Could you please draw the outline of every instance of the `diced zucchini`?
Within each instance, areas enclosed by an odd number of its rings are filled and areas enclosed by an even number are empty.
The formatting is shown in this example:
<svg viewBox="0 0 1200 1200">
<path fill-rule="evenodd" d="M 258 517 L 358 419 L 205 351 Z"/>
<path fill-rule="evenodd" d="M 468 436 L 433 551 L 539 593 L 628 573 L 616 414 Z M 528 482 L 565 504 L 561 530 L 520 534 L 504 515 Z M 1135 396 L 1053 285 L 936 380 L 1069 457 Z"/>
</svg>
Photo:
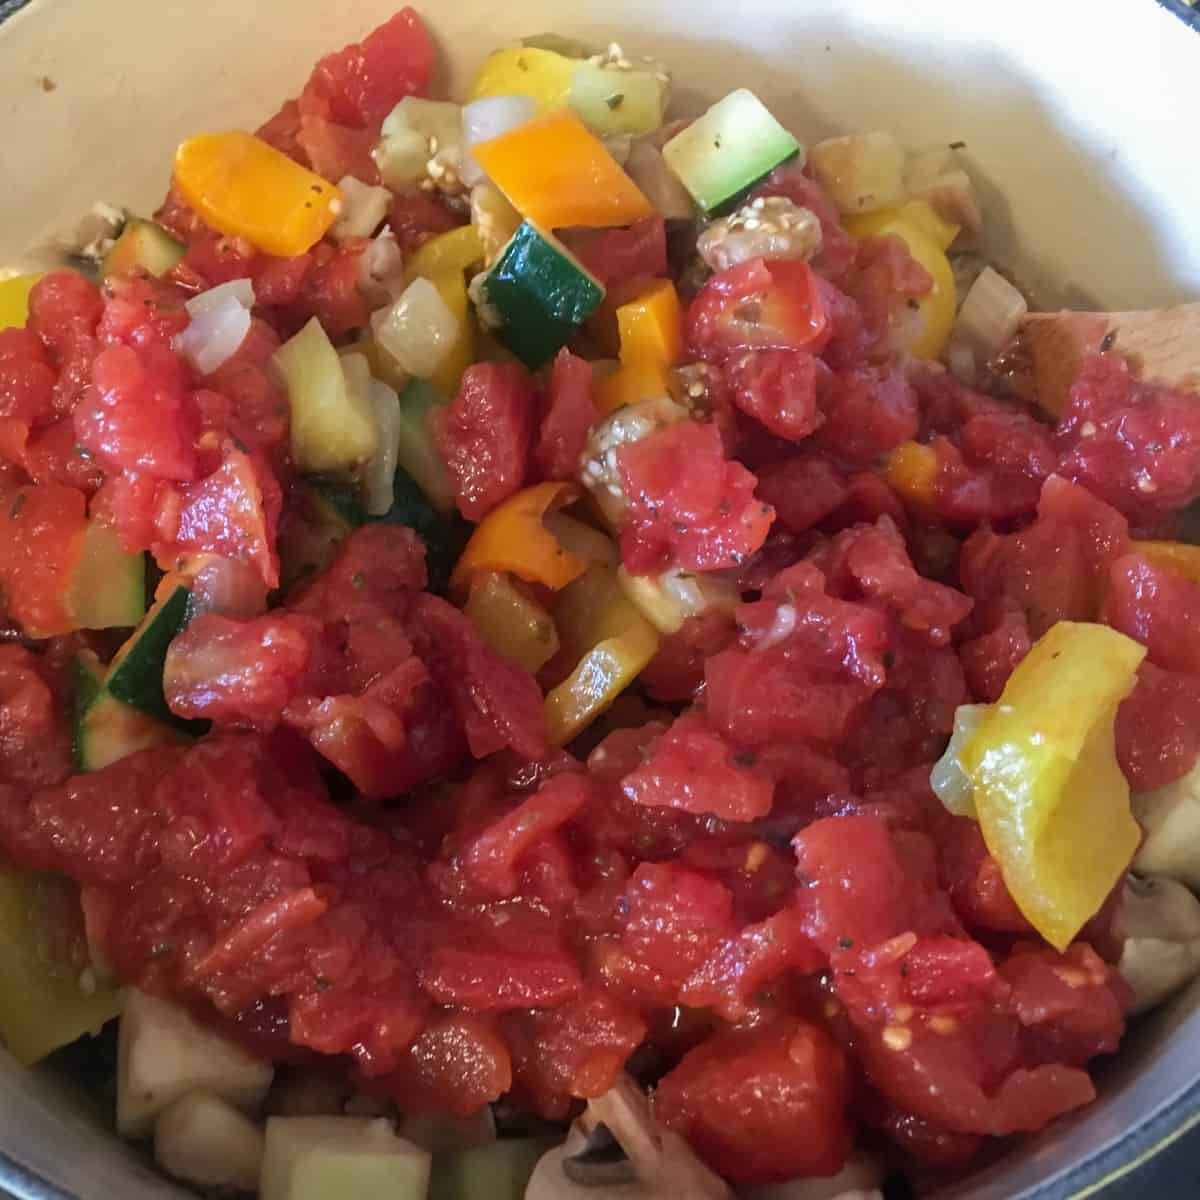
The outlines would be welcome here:
<svg viewBox="0 0 1200 1200">
<path fill-rule="evenodd" d="M 661 125 L 670 90 L 670 79 L 664 72 L 651 67 L 625 68 L 593 62 L 580 63 L 572 79 L 569 105 L 593 131 L 603 136 L 619 134 L 644 135 L 658 129 Z"/>
<path fill-rule="evenodd" d="M 373 1200 L 425 1200 L 430 1181 L 430 1154 L 396 1136 L 387 1120 L 346 1117 L 273 1117 L 267 1123 L 265 1153 L 259 1188 L 260 1200 Z"/>
<path fill-rule="evenodd" d="M 154 1133 L 154 1153 L 156 1161 L 167 1173 L 180 1180 L 203 1188 L 230 1189 L 251 1193 L 257 1191 L 264 1152 L 264 1136 L 262 1130 L 241 1112 L 211 1093 L 194 1092 L 175 1102 L 159 1116 Z"/>
<path fill-rule="evenodd" d="M 158 278 L 165 275 L 175 267 L 186 251 L 186 246 L 174 238 L 155 222 L 135 217 L 129 221 L 104 260 L 101 273 L 106 277 L 121 273 L 143 271 Z"/>
<path fill-rule="evenodd" d="M 522 1198 L 537 1161 L 554 1143 L 547 1139 L 523 1138 L 505 1138 L 486 1144 L 435 1155 L 428 1194 L 430 1200 L 517 1200 Z"/>
<path fill-rule="evenodd" d="M 409 187 L 425 178 L 428 162 L 438 150 L 460 145 L 462 140 L 462 107 L 456 104 L 410 96 L 401 100 L 383 122 L 380 141 L 372 153 L 383 181 L 392 190 Z"/>
<path fill-rule="evenodd" d="M 603 287 L 555 236 L 527 221 L 522 224 L 479 284 L 485 321 L 495 322 L 500 340 L 533 370 L 545 363 L 599 307 L 606 293 Z"/>
<path fill-rule="evenodd" d="M 287 389 L 291 419 L 291 446 L 293 459 L 301 473 L 346 472 L 370 458 L 375 449 L 376 431 L 366 387 L 352 386 L 357 381 L 346 377 L 342 362 L 315 316 L 276 352 L 274 361 Z"/>
<path fill-rule="evenodd" d="M 75 709 L 74 746 L 77 765 L 81 771 L 97 771 L 137 751 L 176 741 L 177 736 L 174 730 L 112 695 L 104 686 L 104 667 L 94 653 L 86 650 L 75 659 Z"/>
<path fill-rule="evenodd" d="M 388 523 L 404 525 L 414 530 L 425 544 L 428 590 L 444 594 L 454 567 L 470 535 L 472 527 L 456 512 L 444 514 L 435 510 L 422 490 L 404 469 L 396 471 L 393 489 L 393 506 L 380 520 Z"/>
<path fill-rule="evenodd" d="M 68 605 L 80 629 L 94 630 L 136 626 L 145 613 L 145 557 L 143 553 L 129 554 L 122 549 L 115 531 L 109 526 L 94 520 L 88 524 L 84 537 L 82 555 L 72 581 Z"/>
<path fill-rule="evenodd" d="M 735 207 L 746 192 L 778 166 L 802 153 L 802 146 L 774 117 L 749 89 L 737 89 L 709 108 L 704 114 L 666 143 L 663 152 L 666 163 L 688 190 L 699 206 L 709 214 L 719 214 Z"/>
<path fill-rule="evenodd" d="M 72 912 L 78 920 L 78 894 L 73 884 L 55 877 L 2 868 L 0 876 L 0 1041 L 21 1064 L 28 1066 L 86 1034 L 95 1034 L 122 1010 L 122 993 L 101 981 L 82 954 L 67 961 L 62 951 L 77 941 L 82 946 L 82 922 L 77 939 L 55 925 Z"/>
<path fill-rule="evenodd" d="M 153 605 L 109 665 L 105 679 L 105 688 L 112 696 L 151 716 L 192 732 L 199 732 L 208 726 L 206 722 L 182 722 L 169 711 L 163 692 L 163 668 L 168 647 L 187 622 L 189 591 L 180 585 L 165 592 Z"/>
<path fill-rule="evenodd" d="M 400 1120 L 397 1131 L 402 1138 L 432 1153 L 435 1157 L 445 1152 L 456 1151 L 489 1144 L 495 1141 L 497 1136 L 495 1116 L 491 1107 L 486 1105 L 475 1113 L 464 1117 L 428 1111 L 407 1113 Z"/>
<path fill-rule="evenodd" d="M 121 1020 L 118 1051 L 117 1122 L 119 1132 L 126 1137 L 142 1137 L 150 1132 L 158 1115 L 179 1099 L 193 1092 L 209 1092 L 244 1112 L 253 1112 L 261 1106 L 274 1074 L 271 1063 L 251 1056 L 243 1047 L 218 1032 L 201 1026 L 186 1010 L 160 998 L 130 988 Z"/>
<path fill-rule="evenodd" d="M 444 460 L 434 444 L 430 421 L 434 412 L 446 403 L 442 394 L 427 381 L 413 380 L 400 396 L 401 410 L 401 433 L 398 457 L 399 466 L 418 484 L 436 511 L 448 514 L 455 510 L 454 492 Z"/>
<path fill-rule="evenodd" d="M 358 525 L 364 523 L 365 515 L 348 490 L 325 488 L 313 483 L 296 484 L 288 494 L 286 511 L 280 523 L 278 543 L 281 585 L 284 591 L 324 570 L 333 559 L 342 540 Z"/>
</svg>

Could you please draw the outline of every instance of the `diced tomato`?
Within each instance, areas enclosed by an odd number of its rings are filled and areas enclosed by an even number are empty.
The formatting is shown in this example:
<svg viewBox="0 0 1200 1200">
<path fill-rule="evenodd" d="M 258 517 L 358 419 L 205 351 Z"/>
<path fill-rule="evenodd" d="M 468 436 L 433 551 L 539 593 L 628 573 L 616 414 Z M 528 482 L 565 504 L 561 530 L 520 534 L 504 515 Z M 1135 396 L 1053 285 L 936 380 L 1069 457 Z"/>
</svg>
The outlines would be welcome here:
<svg viewBox="0 0 1200 1200">
<path fill-rule="evenodd" d="M 43 638 L 74 631 L 77 623 L 68 605 L 71 580 L 80 560 L 86 521 L 86 498 L 77 489 L 49 483 L 9 490 L 0 499 L 0 589 L 7 614 L 31 637 Z"/>
<path fill-rule="evenodd" d="M 47 424 L 57 416 L 54 400 L 54 391 L 57 375 L 51 365 L 47 351 L 40 339 L 29 329 L 0 329 L 0 417 L 18 420 L 28 427 Z"/>
<path fill-rule="evenodd" d="M 556 355 L 550 378 L 545 411 L 533 453 L 533 460 L 543 479 L 550 480 L 575 481 L 579 474 L 579 463 L 591 429 L 597 420 L 597 412 L 592 397 L 592 365 L 564 348 Z"/>
<path fill-rule="evenodd" d="M 140 352 L 126 346 L 111 346 L 97 354 L 92 369 L 93 386 L 86 391 L 74 413 L 74 426 L 79 443 L 109 469 L 138 471 L 161 478 L 185 481 L 196 478 L 199 464 L 193 444 L 196 431 L 195 415 L 180 361 L 168 351 L 153 347 Z"/>
<path fill-rule="evenodd" d="M 630 502 L 626 523 L 621 532 L 622 556 L 629 570 L 642 574 L 674 563 L 695 570 L 713 570 L 738 565 L 762 545 L 775 514 L 771 508 L 754 497 L 755 477 L 737 462 L 726 460 L 718 429 L 713 425 L 688 421 L 671 425 L 641 440 L 622 446 L 617 452 L 617 463 L 626 496 Z"/>
<path fill-rule="evenodd" d="M 525 482 L 535 422 L 536 399 L 529 373 L 516 363 L 478 363 L 466 368 L 456 397 L 446 409 L 436 415 L 435 440 L 450 472 L 460 512 L 471 521 L 478 521 L 501 502 L 517 492 Z"/>
<path fill-rule="evenodd" d="M 592 275 L 606 288 L 626 280 L 642 277 L 662 278 L 669 276 L 665 222 L 660 216 L 645 218 L 626 228 L 563 231 L 561 235 L 566 245 Z"/>
<path fill-rule="evenodd" d="M 356 129 L 378 126 L 395 105 L 406 96 L 423 93 L 431 77 L 434 65 L 434 47 L 428 34 L 416 11 L 405 7 L 359 42 L 326 56 L 318 62 L 299 100 L 299 112 L 323 117 Z"/>
<path fill-rule="evenodd" d="M 297 101 L 291 100 L 285 102 L 277 113 L 256 130 L 257 136 L 304 166 L 310 165 L 297 139 L 300 128 L 300 113 Z"/>
<path fill-rule="evenodd" d="M 60 784 L 73 770 L 72 734 L 67 722 L 63 698 L 57 695 L 47 662 L 17 644 L 0 646 L 0 783 L 26 788 L 42 787 Z M 6 579 L 7 572 L 0 568 L 0 579 Z"/>
<path fill-rule="evenodd" d="M 862 366 L 822 376 L 817 399 L 825 419 L 816 433 L 816 442 L 831 453 L 856 463 L 870 463 L 916 434 L 919 422 L 916 394 L 899 368 Z"/>
<path fill-rule="evenodd" d="M 755 197 L 782 196 L 811 211 L 818 217 L 822 231 L 822 246 L 812 263 L 822 275 L 836 280 L 854 263 L 856 244 L 842 228 L 837 208 L 822 187 L 802 166 L 787 164 L 777 168 L 751 193 Z"/>
<path fill-rule="evenodd" d="M 976 699 L 989 703 L 998 700 L 1012 672 L 1028 652 L 1032 644 L 1024 614 L 1019 612 L 1011 612 L 1003 615 L 994 629 L 959 646 L 959 655 L 969 685 Z"/>
<path fill-rule="evenodd" d="M 96 330 L 104 305 L 97 288 L 76 271 L 63 270 L 50 273 L 36 283 L 30 294 L 27 327 L 37 334 L 48 349 L 59 374 L 55 387 L 55 407 L 60 414 L 68 414 L 91 380 L 91 366 L 97 350 Z"/>
<path fill-rule="evenodd" d="M 638 804 L 669 807 L 700 815 L 711 813 L 725 820 L 750 821 L 765 815 L 770 811 L 773 790 L 771 778 L 756 768 L 753 755 L 741 755 L 728 745 L 701 712 L 693 710 L 678 718 L 650 748 L 643 764 L 622 782 L 626 794 Z"/>
<path fill-rule="evenodd" d="M 421 970 L 421 984 L 426 993 L 439 1004 L 465 1008 L 477 1012 L 556 1008 L 576 998 L 582 990 L 583 982 L 577 964 L 562 948 L 506 946 L 493 947 L 473 945 L 469 939 L 464 943 L 434 946 L 428 963 Z"/>
<path fill-rule="evenodd" d="M 652 698 L 664 702 L 690 701 L 704 684 L 704 663 L 707 657 L 727 647 L 736 637 L 733 623 L 727 615 L 711 609 L 688 619 L 677 633 L 660 636 L 658 652 L 643 671 L 640 679 Z"/>
<path fill-rule="evenodd" d="M 810 349 L 826 330 L 827 321 L 820 292 L 811 268 L 799 260 L 771 260 L 753 259 L 722 271 L 709 280 L 687 310 L 686 331 L 688 347 L 696 357 L 720 363 L 739 350 L 769 349 L 800 350 Z"/>
<path fill-rule="evenodd" d="M 851 1145 L 845 1109 L 849 1098 L 849 1074 L 843 1055 L 827 1034 L 808 1022 L 786 1016 L 756 1029 L 719 1031 L 704 1041 L 658 1084 L 654 1099 L 654 1113 L 670 1128 L 684 1135 L 709 1165 L 727 1179 L 763 1182 L 789 1180 L 804 1176 L 837 1174 Z"/>
<path fill-rule="evenodd" d="M 97 328 L 97 336 L 102 343 L 110 345 L 124 345 L 139 349 L 155 346 L 169 351 L 173 340 L 187 325 L 189 320 L 183 297 L 178 288 L 149 276 L 139 274 L 117 276 L 106 281 L 104 311 Z"/>
<path fill-rule="evenodd" d="M 758 471 L 758 496 L 775 509 L 778 523 L 795 533 L 803 533 L 839 509 L 846 501 L 848 490 L 844 476 L 828 458 L 816 453 L 802 453 L 779 462 L 767 465 Z"/>
<path fill-rule="evenodd" d="M 1008 891 L 998 864 L 988 851 L 977 821 L 967 817 L 946 816 L 937 827 L 939 878 L 951 896 L 957 913 L 969 928 L 1028 934 L 1031 928 Z"/>
<path fill-rule="evenodd" d="M 1136 554 L 1115 560 L 1112 566 L 1109 591 L 1103 613 L 1106 622 L 1146 646 L 1152 663 L 1163 668 L 1195 675 L 1200 673 L 1200 585 L 1155 567 Z"/>
<path fill-rule="evenodd" d="M 69 417 L 63 417 L 40 429 L 34 430 L 29 436 L 24 449 L 23 463 L 29 476 L 35 483 L 56 483 L 77 489 L 91 496 L 103 482 L 104 475 L 100 465 L 87 450 L 78 443 L 73 420 Z"/>
<path fill-rule="evenodd" d="M 402 251 L 406 254 L 410 253 L 431 236 L 449 231 L 465 223 L 461 216 L 453 212 L 439 199 L 421 191 L 398 192 L 394 197 L 389 214 L 388 223 L 393 232 Z"/>
<path fill-rule="evenodd" d="M 747 351 L 730 359 L 724 366 L 735 404 L 744 412 L 760 421 L 768 430 L 780 437 L 795 441 L 808 437 L 825 420 L 817 405 L 818 362 L 812 355 L 804 352 L 777 350 Z"/>
<path fill-rule="evenodd" d="M 1200 677 L 1161 669 L 1150 663 L 1143 663 L 1138 672 L 1138 682 L 1134 690 L 1119 706 L 1115 727 L 1117 754 L 1123 770 L 1135 792 L 1163 787 L 1186 774 L 1200 755 Z"/>
</svg>

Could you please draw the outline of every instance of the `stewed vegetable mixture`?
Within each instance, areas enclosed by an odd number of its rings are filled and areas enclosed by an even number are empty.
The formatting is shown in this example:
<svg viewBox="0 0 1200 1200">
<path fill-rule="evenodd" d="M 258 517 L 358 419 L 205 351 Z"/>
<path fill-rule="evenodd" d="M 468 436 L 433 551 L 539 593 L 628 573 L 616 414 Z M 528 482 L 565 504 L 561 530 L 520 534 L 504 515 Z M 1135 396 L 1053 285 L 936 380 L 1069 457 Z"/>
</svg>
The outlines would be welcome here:
<svg viewBox="0 0 1200 1200">
<path fill-rule="evenodd" d="M 955 148 L 904 148 L 887 132 L 852 133 L 805 148 L 746 87 L 676 120 L 664 64 L 546 34 L 493 53 L 461 103 L 426 98 L 435 46 L 407 8 L 358 43 L 320 60 L 303 91 L 256 132 L 203 132 L 179 146 L 170 191 L 153 219 L 100 208 L 72 268 L 0 282 L 0 848 L 0 1037 L 29 1064 L 119 1017 L 116 1123 L 181 1180 L 281 1199 L 723 1197 L 783 1181 L 792 1200 L 877 1188 L 890 1169 L 921 1186 L 1092 1100 L 1089 1062 L 1117 1050 L 1129 1014 L 1163 1000 L 1200 962 L 1200 548 L 1187 542 L 1189 507 L 1200 495 L 1200 402 L 1093 337 L 1063 397 L 1038 388 L 1021 291 L 979 253 L 983 216 Z"/>
</svg>

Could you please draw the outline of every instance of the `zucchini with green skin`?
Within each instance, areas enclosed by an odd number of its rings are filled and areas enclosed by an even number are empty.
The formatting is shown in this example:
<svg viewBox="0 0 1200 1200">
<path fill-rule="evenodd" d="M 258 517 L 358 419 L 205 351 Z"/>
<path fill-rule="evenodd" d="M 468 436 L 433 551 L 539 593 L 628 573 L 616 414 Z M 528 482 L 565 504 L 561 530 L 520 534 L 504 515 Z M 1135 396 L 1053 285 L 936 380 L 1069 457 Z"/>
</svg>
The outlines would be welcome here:
<svg viewBox="0 0 1200 1200">
<path fill-rule="evenodd" d="M 155 222 L 139 218 L 132 218 L 127 223 L 103 262 L 102 273 L 107 278 L 115 274 L 142 271 L 157 277 L 164 276 L 174 268 L 184 255 L 186 247 Z"/>
<path fill-rule="evenodd" d="M 436 511 L 412 478 L 404 470 L 398 470 L 394 479 L 392 508 L 383 517 L 370 519 L 406 526 L 418 534 L 426 548 L 426 565 L 429 591 L 444 595 L 454 567 L 470 535 L 472 527 L 456 512 L 449 515 Z"/>
<path fill-rule="evenodd" d="M 520 226 L 488 272 L 472 285 L 483 322 L 494 327 L 500 340 L 530 369 L 537 369 L 555 354 L 604 301 L 605 288 L 555 236 L 527 221 Z"/>
<path fill-rule="evenodd" d="M 72 580 L 68 604 L 79 628 L 95 630 L 136 626 L 145 613 L 145 555 L 140 553 L 130 554 L 122 549 L 116 533 L 111 527 L 93 520 L 89 522 L 84 537 L 82 554 Z"/>
<path fill-rule="evenodd" d="M 434 1154 L 428 1200 L 480 1200 L 483 1196 L 493 1200 L 521 1200 L 538 1159 L 555 1144 L 553 1140 L 534 1138 L 504 1138 L 482 1145 Z"/>
<path fill-rule="evenodd" d="M 75 697 L 74 750 L 77 765 L 81 771 L 95 771 L 138 751 L 174 742 L 179 736 L 170 727 L 112 695 L 104 685 L 105 668 L 96 655 L 90 652 L 82 652 L 75 660 Z"/>
<path fill-rule="evenodd" d="M 434 444 L 430 422 L 432 415 L 447 402 L 434 386 L 426 381 L 413 379 L 400 395 L 400 440 L 398 450 L 398 465 L 417 483 L 435 510 L 450 515 L 455 509 L 454 492 L 444 460 Z"/>
<path fill-rule="evenodd" d="M 803 148 L 750 90 L 737 88 L 667 142 L 662 151 L 667 165 L 683 184 L 700 208 L 709 215 L 718 215 L 736 207 L 744 195 L 775 168 L 800 154 Z"/>
</svg>

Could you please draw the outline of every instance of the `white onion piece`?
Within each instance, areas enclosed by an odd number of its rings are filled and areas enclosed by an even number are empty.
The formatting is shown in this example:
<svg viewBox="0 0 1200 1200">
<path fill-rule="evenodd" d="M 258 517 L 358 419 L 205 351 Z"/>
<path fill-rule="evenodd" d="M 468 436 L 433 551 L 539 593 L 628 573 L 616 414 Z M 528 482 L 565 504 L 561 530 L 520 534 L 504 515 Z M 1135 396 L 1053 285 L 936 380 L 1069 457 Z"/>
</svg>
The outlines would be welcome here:
<svg viewBox="0 0 1200 1200">
<path fill-rule="evenodd" d="M 386 219 L 392 200 L 392 194 L 387 188 L 369 185 L 350 175 L 346 175 L 337 184 L 341 194 L 342 210 L 330 233 L 331 237 L 340 244 L 358 238 L 369 238 Z"/>
<path fill-rule="evenodd" d="M 368 301 L 374 306 L 386 305 L 398 297 L 404 290 L 403 254 L 390 228 L 386 227 L 370 241 L 360 257 L 358 285 Z"/>
<path fill-rule="evenodd" d="M 368 395 L 378 434 L 376 451 L 364 466 L 360 482 L 363 505 L 370 516 L 382 516 L 388 512 L 393 502 L 393 487 L 397 466 L 401 429 L 401 412 L 399 399 L 395 390 L 380 381 L 373 379 L 369 382 Z"/>
<path fill-rule="evenodd" d="M 946 362 L 950 372 L 959 382 L 969 387 L 974 386 L 977 376 L 977 369 L 975 352 L 972 347 L 959 340 L 952 339 L 948 346 L 946 354 Z"/>
<path fill-rule="evenodd" d="M 409 374 L 427 379 L 438 369 L 451 349 L 459 333 L 459 323 L 432 282 L 422 277 L 414 280 L 394 304 L 373 314 L 371 324 L 376 340 Z"/>
<path fill-rule="evenodd" d="M 186 357 L 200 375 L 210 375 L 226 362 L 238 350 L 251 327 L 251 312 L 236 298 L 228 295 L 216 305 L 195 315 L 187 327 L 175 338 L 175 349 Z"/>
<path fill-rule="evenodd" d="M 997 355 L 1012 340 L 1028 311 L 1028 304 L 1020 292 L 991 266 L 985 267 L 971 286 L 960 308 L 953 333 L 954 337 L 973 350 L 977 362 L 985 363 Z"/>
<path fill-rule="evenodd" d="M 519 95 L 503 95 L 481 99 L 465 106 L 462 113 L 464 143 L 467 151 L 464 155 L 460 178 L 469 186 L 473 186 L 485 177 L 485 173 L 469 151 L 474 145 L 494 139 L 531 120 L 536 115 L 536 103 L 531 97 Z"/>
<path fill-rule="evenodd" d="M 187 301 L 185 306 L 190 316 L 194 318 L 219 306 L 230 297 L 248 309 L 252 309 L 257 302 L 252 280 L 248 278 L 239 278 L 225 282 L 194 296 Z"/>
</svg>

